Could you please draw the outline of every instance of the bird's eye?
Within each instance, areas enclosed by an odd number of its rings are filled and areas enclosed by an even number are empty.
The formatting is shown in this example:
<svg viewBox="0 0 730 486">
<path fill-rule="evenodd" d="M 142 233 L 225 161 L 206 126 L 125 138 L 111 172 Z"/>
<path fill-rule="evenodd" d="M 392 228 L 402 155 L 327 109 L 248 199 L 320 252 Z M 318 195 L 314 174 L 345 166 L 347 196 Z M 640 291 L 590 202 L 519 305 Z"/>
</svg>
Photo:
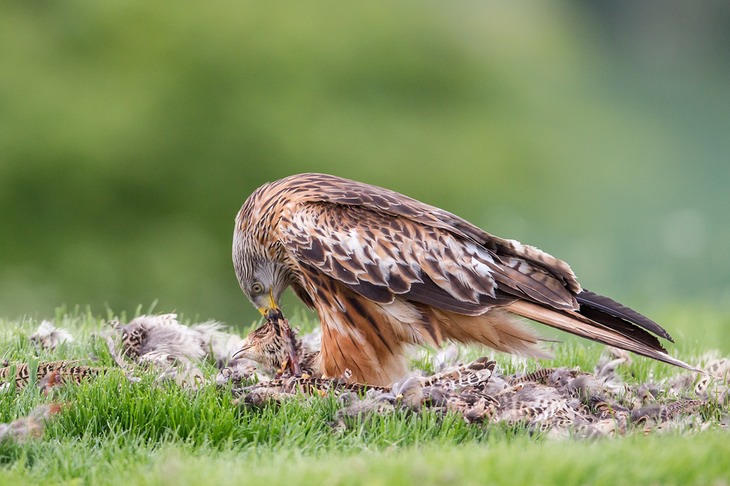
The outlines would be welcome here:
<svg viewBox="0 0 730 486">
<path fill-rule="evenodd" d="M 263 285 L 258 282 L 254 282 L 251 288 L 251 290 L 252 294 L 257 295 L 263 293 L 264 289 Z"/>
</svg>

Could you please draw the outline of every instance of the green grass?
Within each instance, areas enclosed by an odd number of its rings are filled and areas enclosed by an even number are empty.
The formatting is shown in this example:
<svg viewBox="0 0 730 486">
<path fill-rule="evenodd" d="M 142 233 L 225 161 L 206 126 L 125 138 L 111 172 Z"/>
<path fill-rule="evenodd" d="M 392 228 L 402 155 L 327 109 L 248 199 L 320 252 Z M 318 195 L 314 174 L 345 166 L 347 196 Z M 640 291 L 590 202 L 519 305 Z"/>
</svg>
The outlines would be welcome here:
<svg viewBox="0 0 730 486">
<path fill-rule="evenodd" d="M 24 415 L 38 405 L 52 400 L 67 404 L 65 410 L 48 424 L 44 437 L 21 444 L 0 442 L 0 484 L 223 484 L 228 483 L 399 484 L 730 484 L 730 437 L 717 427 L 681 434 L 670 432 L 645 436 L 638 431 L 619 438 L 596 440 L 551 440 L 518 427 L 467 424 L 458 416 L 439 417 L 434 413 L 413 414 L 403 411 L 358 422 L 344 431 L 331 426 L 340 404 L 333 397 L 305 397 L 262 409 L 236 408 L 228 391 L 210 386 L 194 393 L 171 384 L 156 384 L 154 372 L 142 375 L 142 382 L 133 383 L 116 370 L 82 385 L 62 387 L 50 398 L 31 387 L 19 392 L 0 394 L 0 421 L 7 422 Z M 86 314 L 57 315 L 57 324 L 70 329 L 78 341 L 38 355 L 28 340 L 37 323 L 0 321 L 0 357 L 13 361 L 93 358 L 98 366 L 113 364 L 102 340 L 91 337 L 104 328 L 99 318 Z M 726 316 L 703 312 L 702 319 L 706 333 L 691 332 L 698 322 L 683 317 L 664 320 L 666 326 L 687 336 L 698 335 L 693 342 L 686 338 L 673 353 L 690 361 L 717 344 L 722 355 L 729 353 L 724 343 L 704 340 L 727 321 Z M 548 365 L 578 365 L 590 371 L 601 353 L 600 345 L 571 340 L 556 347 L 556 360 Z M 628 380 L 667 376 L 678 370 L 639 357 L 624 371 Z M 522 365 L 505 356 L 496 356 L 500 367 L 509 370 Z M 211 377 L 216 369 L 207 363 L 202 370 Z M 469 349 L 470 356 L 480 351 Z"/>
<path fill-rule="evenodd" d="M 537 441 L 525 436 L 465 444 L 426 444 L 416 447 L 393 447 L 384 449 L 301 451 L 292 448 L 278 449 L 258 448 L 221 450 L 205 447 L 195 448 L 185 444 L 130 444 L 124 448 L 114 443 L 92 446 L 74 441 L 27 445 L 17 460 L 0 472 L 2 484 L 53 483 L 71 482 L 74 477 L 95 484 L 263 484 L 393 484 L 408 483 L 431 484 L 698 484 L 726 484 L 730 479 L 727 458 L 730 453 L 730 442 L 725 432 L 710 432 L 699 435 L 638 436 L 587 443 Z"/>
</svg>

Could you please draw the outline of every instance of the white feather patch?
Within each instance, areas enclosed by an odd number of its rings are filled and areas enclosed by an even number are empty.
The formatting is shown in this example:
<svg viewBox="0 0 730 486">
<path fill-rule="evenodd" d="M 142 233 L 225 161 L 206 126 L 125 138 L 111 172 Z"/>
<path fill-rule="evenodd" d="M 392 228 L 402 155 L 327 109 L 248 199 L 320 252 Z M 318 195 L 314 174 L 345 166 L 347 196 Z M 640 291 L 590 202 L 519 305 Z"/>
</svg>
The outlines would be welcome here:
<svg viewBox="0 0 730 486">
<path fill-rule="evenodd" d="M 412 323 L 420 321 L 421 317 L 420 312 L 411 304 L 402 299 L 395 298 L 392 303 L 386 304 L 379 304 L 380 307 L 384 312 L 388 316 L 400 322 Z"/>
</svg>

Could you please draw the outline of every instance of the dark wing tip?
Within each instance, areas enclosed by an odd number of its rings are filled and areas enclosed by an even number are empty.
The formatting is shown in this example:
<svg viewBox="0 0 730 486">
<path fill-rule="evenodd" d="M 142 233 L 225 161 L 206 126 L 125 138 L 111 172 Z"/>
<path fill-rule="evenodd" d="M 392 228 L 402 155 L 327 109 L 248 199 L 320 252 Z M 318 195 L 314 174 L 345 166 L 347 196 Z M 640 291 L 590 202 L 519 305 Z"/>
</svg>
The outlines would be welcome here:
<svg viewBox="0 0 730 486">
<path fill-rule="evenodd" d="M 652 320 L 628 307 L 625 306 L 607 297 L 583 289 L 577 296 L 577 300 L 581 307 L 585 306 L 619 319 L 638 326 L 674 343 L 673 339 L 667 331 Z"/>
</svg>

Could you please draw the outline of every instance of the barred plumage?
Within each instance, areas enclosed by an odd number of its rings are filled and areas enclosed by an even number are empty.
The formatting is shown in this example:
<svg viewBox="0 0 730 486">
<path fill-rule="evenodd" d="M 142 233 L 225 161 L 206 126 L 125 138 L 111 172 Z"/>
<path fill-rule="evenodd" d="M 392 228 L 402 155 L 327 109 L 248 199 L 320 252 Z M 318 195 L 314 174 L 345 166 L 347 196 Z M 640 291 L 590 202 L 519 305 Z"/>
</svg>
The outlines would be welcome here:
<svg viewBox="0 0 730 486">
<path fill-rule="evenodd" d="M 106 369 L 83 365 L 79 365 L 74 361 L 55 361 L 51 362 L 42 362 L 37 365 L 35 381 L 38 385 L 51 377 L 56 384 L 69 382 L 78 384 L 85 379 L 105 373 Z M 0 381 L 7 383 L 14 379 L 14 385 L 16 389 L 24 389 L 31 381 L 31 371 L 32 367 L 27 363 L 16 363 L 0 368 Z"/>
<path fill-rule="evenodd" d="M 260 363 L 267 372 L 274 372 L 280 376 L 289 371 L 293 374 L 300 372 L 315 377 L 319 375 L 318 366 L 319 353 L 306 350 L 301 341 L 292 331 L 287 320 L 283 319 L 269 319 L 261 326 L 249 333 L 243 341 L 239 351 L 235 353 L 234 358 L 244 358 Z"/>
</svg>

